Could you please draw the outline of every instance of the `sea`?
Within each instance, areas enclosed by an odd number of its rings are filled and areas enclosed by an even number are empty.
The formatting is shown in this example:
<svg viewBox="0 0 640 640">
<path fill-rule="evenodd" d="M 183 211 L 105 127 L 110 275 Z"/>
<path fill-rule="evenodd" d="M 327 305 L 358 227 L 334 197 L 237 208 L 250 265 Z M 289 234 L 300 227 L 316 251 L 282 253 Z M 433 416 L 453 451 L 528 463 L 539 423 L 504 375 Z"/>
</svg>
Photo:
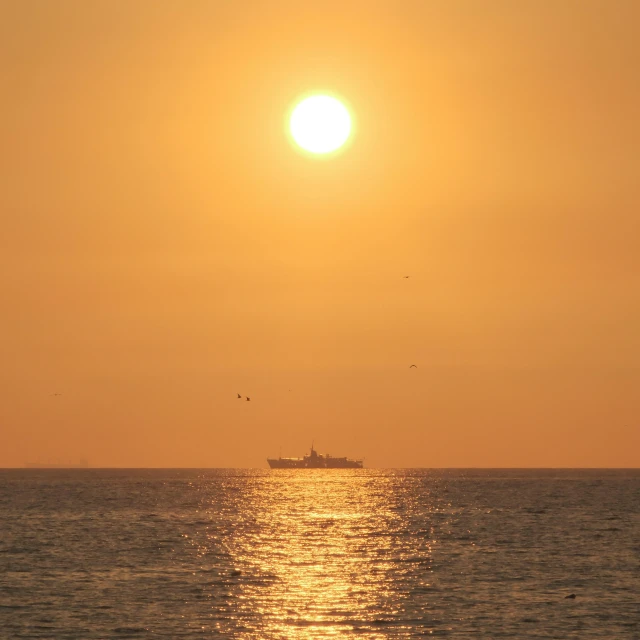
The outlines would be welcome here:
<svg viewBox="0 0 640 640">
<path fill-rule="evenodd" d="M 200 470 L 0 469 L 0 638 L 104 639 L 185 638 L 307 639 L 334 638 L 605 638 L 609 640 L 640 638 L 640 470 L 254 470 L 236 469 Z"/>
</svg>

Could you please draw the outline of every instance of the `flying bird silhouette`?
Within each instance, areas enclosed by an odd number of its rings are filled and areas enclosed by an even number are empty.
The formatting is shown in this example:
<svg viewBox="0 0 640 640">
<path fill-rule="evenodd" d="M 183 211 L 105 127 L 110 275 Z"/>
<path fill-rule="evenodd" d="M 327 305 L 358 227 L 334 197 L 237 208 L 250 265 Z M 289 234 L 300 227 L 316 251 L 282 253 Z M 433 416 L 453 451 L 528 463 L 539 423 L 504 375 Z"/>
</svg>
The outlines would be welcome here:
<svg viewBox="0 0 640 640">
<path fill-rule="evenodd" d="M 50 395 L 56 396 L 60 396 L 63 394 L 59 393 L 54 393 Z"/>
<path fill-rule="evenodd" d="M 246 397 L 246 401 L 250 401 L 250 397 Z"/>
<path fill-rule="evenodd" d="M 413 364 L 408 368 L 417 368 L 417 365 Z"/>
<path fill-rule="evenodd" d="M 408 275 L 407 275 L 403 277 L 403 279 L 407 279 L 411 277 Z"/>
<path fill-rule="evenodd" d="M 240 399 L 242 398 L 241 394 L 237 394 L 237 398 Z"/>
</svg>

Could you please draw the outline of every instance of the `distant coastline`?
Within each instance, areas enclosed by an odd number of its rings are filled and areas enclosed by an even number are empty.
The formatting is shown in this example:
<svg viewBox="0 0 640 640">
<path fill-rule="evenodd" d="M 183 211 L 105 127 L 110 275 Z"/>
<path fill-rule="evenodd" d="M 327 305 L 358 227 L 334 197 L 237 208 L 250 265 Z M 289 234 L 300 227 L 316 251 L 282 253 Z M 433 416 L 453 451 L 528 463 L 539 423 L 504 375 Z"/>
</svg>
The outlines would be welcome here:
<svg viewBox="0 0 640 640">
<path fill-rule="evenodd" d="M 32 462 L 26 462 L 24 466 L 27 468 L 52 469 L 70 469 L 89 468 L 89 463 L 85 460 L 81 460 L 80 462 L 74 463 L 54 463 Z"/>
</svg>

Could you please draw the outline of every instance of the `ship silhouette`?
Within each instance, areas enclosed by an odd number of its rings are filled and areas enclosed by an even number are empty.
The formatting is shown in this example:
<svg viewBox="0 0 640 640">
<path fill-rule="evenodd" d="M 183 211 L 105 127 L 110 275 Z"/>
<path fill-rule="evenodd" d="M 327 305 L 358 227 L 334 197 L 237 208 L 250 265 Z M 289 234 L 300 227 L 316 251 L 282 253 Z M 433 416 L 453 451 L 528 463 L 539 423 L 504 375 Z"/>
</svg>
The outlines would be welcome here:
<svg viewBox="0 0 640 640">
<path fill-rule="evenodd" d="M 266 458 L 271 469 L 342 469 L 363 468 L 363 459 L 350 459 L 346 457 L 335 457 L 328 454 L 320 454 L 316 452 L 312 443 L 310 453 L 300 458 Z"/>
</svg>

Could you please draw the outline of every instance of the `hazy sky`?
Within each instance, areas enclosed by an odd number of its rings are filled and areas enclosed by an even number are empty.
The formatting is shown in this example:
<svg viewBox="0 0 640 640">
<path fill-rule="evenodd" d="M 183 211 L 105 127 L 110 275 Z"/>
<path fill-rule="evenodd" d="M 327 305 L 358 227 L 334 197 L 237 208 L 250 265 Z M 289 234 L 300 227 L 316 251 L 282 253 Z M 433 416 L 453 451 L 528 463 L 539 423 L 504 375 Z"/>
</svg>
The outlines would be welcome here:
<svg viewBox="0 0 640 640">
<path fill-rule="evenodd" d="M 70 462 L 85 458 L 94 466 L 264 466 L 267 455 L 301 455 L 314 439 L 320 452 L 366 457 L 365 466 L 640 466 L 640 46 L 640 3 L 635 0 L 473 0 L 262 2 L 195 0 L 0 0 L 0 389 L 0 466 L 20 466 L 26 461 Z M 284 131 L 284 115 L 300 93 L 326 89 L 346 96 L 357 120 L 357 135 L 349 151 L 329 161 L 312 160 L 293 151 Z"/>
</svg>

